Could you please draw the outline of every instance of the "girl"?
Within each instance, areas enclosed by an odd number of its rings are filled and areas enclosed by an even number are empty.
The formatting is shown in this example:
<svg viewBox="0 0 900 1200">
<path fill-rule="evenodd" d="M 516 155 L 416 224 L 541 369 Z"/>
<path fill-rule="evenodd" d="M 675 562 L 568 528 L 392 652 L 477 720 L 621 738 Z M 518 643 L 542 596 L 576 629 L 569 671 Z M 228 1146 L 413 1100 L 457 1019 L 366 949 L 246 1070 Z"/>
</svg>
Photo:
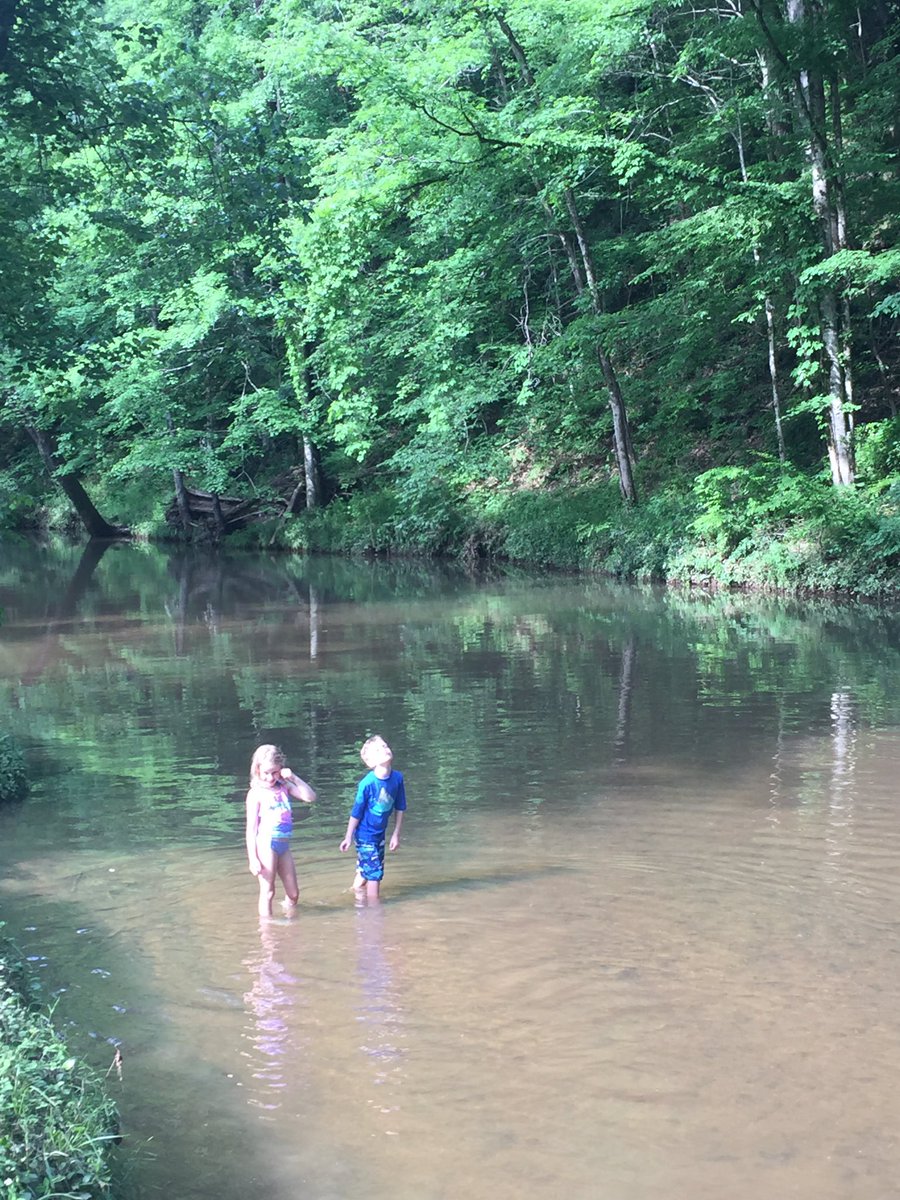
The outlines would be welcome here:
<svg viewBox="0 0 900 1200">
<path fill-rule="evenodd" d="M 274 745 L 261 745 L 254 752 L 250 769 L 250 786 L 246 798 L 246 842 L 249 870 L 259 881 L 259 915 L 271 918 L 276 875 L 281 879 L 286 895 L 284 906 L 289 915 L 295 910 L 299 896 L 296 870 L 290 847 L 292 826 L 291 795 L 307 805 L 317 800 L 315 791 L 287 767 L 282 751 Z"/>
</svg>

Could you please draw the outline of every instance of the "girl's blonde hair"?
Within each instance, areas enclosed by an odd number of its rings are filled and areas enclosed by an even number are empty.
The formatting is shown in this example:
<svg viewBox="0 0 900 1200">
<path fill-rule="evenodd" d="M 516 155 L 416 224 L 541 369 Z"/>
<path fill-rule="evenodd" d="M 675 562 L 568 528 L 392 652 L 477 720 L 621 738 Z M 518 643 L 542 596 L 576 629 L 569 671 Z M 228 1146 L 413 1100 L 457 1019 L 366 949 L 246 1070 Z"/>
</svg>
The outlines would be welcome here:
<svg viewBox="0 0 900 1200">
<path fill-rule="evenodd" d="M 250 767 L 250 780 L 251 784 L 261 779 L 261 771 L 264 765 L 269 765 L 282 769 L 286 764 L 285 755 L 279 747 L 271 744 L 265 744 L 258 747 L 253 754 Z"/>
</svg>

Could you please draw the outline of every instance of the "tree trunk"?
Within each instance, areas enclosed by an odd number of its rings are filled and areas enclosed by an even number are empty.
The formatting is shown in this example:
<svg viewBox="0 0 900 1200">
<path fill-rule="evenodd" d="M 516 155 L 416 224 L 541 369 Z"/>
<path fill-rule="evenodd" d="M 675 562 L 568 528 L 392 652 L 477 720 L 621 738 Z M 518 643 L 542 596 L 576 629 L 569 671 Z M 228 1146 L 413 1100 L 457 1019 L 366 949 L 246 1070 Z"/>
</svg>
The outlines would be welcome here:
<svg viewBox="0 0 900 1200">
<path fill-rule="evenodd" d="M 191 534 L 192 524 L 189 504 L 182 471 L 176 468 L 173 472 L 174 487 L 177 507 L 185 536 L 189 538 Z"/>
<path fill-rule="evenodd" d="M 115 526 L 106 521 L 97 510 L 77 476 L 72 474 L 58 474 L 58 468 L 51 440 L 47 432 L 32 426 L 26 426 L 27 432 L 34 442 L 49 475 L 58 485 L 70 501 L 89 536 L 93 538 L 108 539 L 124 539 L 132 536 L 131 531 L 120 526 Z"/>
<path fill-rule="evenodd" d="M 320 503 L 320 492 L 314 445 L 305 433 L 302 437 L 304 465 L 304 476 L 306 499 L 306 506 L 308 510 L 318 507 Z"/>
<path fill-rule="evenodd" d="M 836 486 L 853 484 L 854 480 L 854 469 L 851 439 L 851 427 L 845 405 L 845 382 L 841 356 L 841 337 L 837 302 L 833 288 L 826 288 L 820 300 L 822 335 L 828 369 L 829 395 L 828 449 L 833 482 Z"/>
<path fill-rule="evenodd" d="M 612 362 L 599 340 L 596 347 L 613 419 L 613 437 L 619 475 L 620 489 L 624 500 L 632 506 L 638 501 L 633 475 L 634 457 L 625 402 Z M 601 315 L 602 306 L 590 249 L 572 190 L 567 188 L 565 192 L 566 205 L 572 222 L 579 252 L 577 257 L 569 238 L 560 235 L 570 261 L 576 289 L 580 294 L 586 282 L 594 314 Z M 503 15 L 495 14 L 496 20 L 506 39 L 519 68 L 523 82 L 528 88 L 535 89 L 535 79 L 524 51 Z M 585 275 L 582 280 L 579 264 Z"/>
<path fill-rule="evenodd" d="M 783 465 L 786 461 L 786 456 L 777 369 L 776 340 L 773 305 L 770 296 L 765 296 L 765 305 L 769 372 L 771 385 L 772 403 L 779 459 Z"/>
<path fill-rule="evenodd" d="M 183 530 L 187 539 L 191 537 L 192 523 L 189 501 L 186 490 L 183 472 L 177 468 L 173 468 L 173 479 L 176 503 Z M 170 413 L 166 413 L 166 423 L 170 433 L 174 433 L 174 423 Z M 154 325 L 158 324 L 154 316 Z"/>
<path fill-rule="evenodd" d="M 764 300 L 764 306 L 767 340 L 767 359 L 770 379 L 771 397 L 779 458 L 782 464 L 786 462 L 786 454 L 783 431 L 779 385 L 777 369 L 777 353 L 774 308 L 770 295 L 766 294 Z M 749 181 L 742 124 L 739 120 L 734 136 L 736 142 L 742 181 L 746 187 Z M 754 244 L 751 251 L 758 270 L 761 262 L 761 254 L 758 244 Z M 762 58 L 763 68 L 762 81 L 764 92 L 767 88 L 767 70 Z M 774 122 L 770 118 L 770 129 Z"/>
<path fill-rule="evenodd" d="M 285 322 L 282 327 L 289 372 L 295 396 L 302 411 L 303 430 L 300 435 L 303 449 L 303 463 L 306 507 L 311 510 L 321 504 L 321 490 L 316 458 L 315 444 L 309 433 L 309 427 L 313 425 L 313 383 L 310 373 L 309 362 L 313 347 L 304 343 L 297 327 L 291 327 Z"/>
<path fill-rule="evenodd" d="M 794 74 L 798 113 L 807 133 L 807 156 L 811 171 L 813 208 L 819 220 L 825 257 L 830 257 L 846 246 L 847 234 L 840 184 L 833 159 L 834 139 L 829 147 L 824 78 L 820 71 L 802 66 Z M 848 389 L 849 361 L 845 365 L 844 357 L 849 348 L 849 328 L 842 328 L 842 305 L 833 287 L 827 284 L 820 297 L 821 337 L 827 371 L 829 403 L 827 429 L 827 442 L 833 485 L 846 486 L 854 483 L 855 473 L 852 444 L 852 422 Z M 814 19 L 814 9 L 807 10 L 806 0 L 786 0 L 786 18 L 791 25 L 811 27 Z M 839 137 L 840 123 L 836 90 L 833 94 L 833 123 Z"/>
<path fill-rule="evenodd" d="M 634 458 L 625 403 L 614 367 L 602 344 L 598 340 L 596 349 L 607 390 L 609 403 L 613 419 L 614 446 L 619 472 L 620 489 L 623 497 L 628 504 L 635 505 L 637 497 L 633 476 L 633 466 Z M 603 310 L 592 256 L 573 192 L 567 188 L 564 193 L 566 205 L 569 212 L 579 249 L 593 312 L 599 316 Z"/>
</svg>

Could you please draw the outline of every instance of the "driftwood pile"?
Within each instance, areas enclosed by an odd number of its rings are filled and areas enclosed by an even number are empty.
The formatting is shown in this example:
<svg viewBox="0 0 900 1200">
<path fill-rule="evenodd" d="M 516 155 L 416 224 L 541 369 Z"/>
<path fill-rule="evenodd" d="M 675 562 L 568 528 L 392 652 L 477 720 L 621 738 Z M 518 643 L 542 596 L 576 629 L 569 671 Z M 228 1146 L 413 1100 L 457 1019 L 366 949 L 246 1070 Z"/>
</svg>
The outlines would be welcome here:
<svg viewBox="0 0 900 1200">
<path fill-rule="evenodd" d="M 243 499 L 219 495 L 185 485 L 183 491 L 183 496 L 192 525 L 204 526 L 222 536 L 233 532 L 259 520 L 270 519 L 280 513 L 270 501 L 255 497 Z M 166 514 L 169 524 L 182 527 L 183 521 L 177 502 L 173 501 Z"/>
</svg>

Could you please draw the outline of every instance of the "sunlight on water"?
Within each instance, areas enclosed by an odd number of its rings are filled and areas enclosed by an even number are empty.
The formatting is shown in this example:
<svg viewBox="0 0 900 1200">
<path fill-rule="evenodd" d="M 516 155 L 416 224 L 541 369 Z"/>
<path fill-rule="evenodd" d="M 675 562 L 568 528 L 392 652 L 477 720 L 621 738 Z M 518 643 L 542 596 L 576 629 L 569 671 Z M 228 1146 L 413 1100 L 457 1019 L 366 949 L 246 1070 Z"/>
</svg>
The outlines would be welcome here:
<svg viewBox="0 0 900 1200">
<path fill-rule="evenodd" d="M 123 1074 L 107 1076 L 125 1123 L 130 1195 L 184 1200 L 371 1196 L 405 1200 L 522 1200 L 760 1199 L 881 1200 L 895 1193 L 900 1151 L 893 1129 L 900 1032 L 896 1010 L 900 908 L 896 614 L 824 605 L 680 597 L 583 581 L 507 577 L 477 581 L 410 567 L 246 558 L 182 560 L 142 548 L 117 548 L 96 565 L 90 589 L 73 598 L 64 585 L 69 558 L 5 568 L 1 577 L 0 680 L 11 725 L 36 768 L 32 796 L 0 811 L 0 901 L 3 918 L 42 979 L 69 1042 L 105 1075 L 120 1048 Z M 294 835 L 302 896 L 297 917 L 260 923 L 243 847 L 243 798 L 253 746 L 277 740 L 321 799 Z M 381 907 L 357 907 L 349 887 L 354 861 L 339 852 L 364 736 L 377 729 L 391 736 L 411 801 L 400 852 L 389 857 Z"/>
</svg>

